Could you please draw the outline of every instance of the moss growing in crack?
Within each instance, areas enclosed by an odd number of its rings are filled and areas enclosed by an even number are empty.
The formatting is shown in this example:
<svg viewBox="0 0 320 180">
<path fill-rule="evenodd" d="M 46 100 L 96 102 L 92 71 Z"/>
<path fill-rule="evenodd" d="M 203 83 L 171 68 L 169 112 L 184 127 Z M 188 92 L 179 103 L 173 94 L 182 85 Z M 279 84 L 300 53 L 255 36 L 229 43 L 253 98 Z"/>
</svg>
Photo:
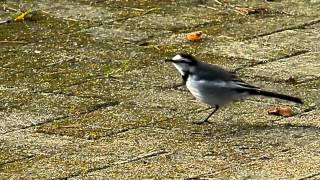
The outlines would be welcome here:
<svg viewBox="0 0 320 180">
<path fill-rule="evenodd" d="M 129 60 L 127 60 L 125 61 L 120 63 L 112 64 L 108 64 L 103 67 L 103 72 L 105 76 L 110 77 L 116 74 L 121 74 L 125 73 L 129 69 L 131 64 Z"/>
</svg>

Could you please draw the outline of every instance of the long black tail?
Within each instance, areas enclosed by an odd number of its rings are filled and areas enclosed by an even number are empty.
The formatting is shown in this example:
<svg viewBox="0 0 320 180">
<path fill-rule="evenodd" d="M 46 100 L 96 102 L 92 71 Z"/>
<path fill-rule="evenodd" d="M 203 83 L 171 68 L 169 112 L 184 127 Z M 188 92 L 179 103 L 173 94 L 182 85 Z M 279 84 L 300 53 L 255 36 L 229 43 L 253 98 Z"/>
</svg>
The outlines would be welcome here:
<svg viewBox="0 0 320 180">
<path fill-rule="evenodd" d="M 271 92 L 258 89 L 247 89 L 247 92 L 251 95 L 258 95 L 262 96 L 278 98 L 281 99 L 294 102 L 296 103 L 303 104 L 303 102 L 300 98 L 287 95 Z"/>
</svg>

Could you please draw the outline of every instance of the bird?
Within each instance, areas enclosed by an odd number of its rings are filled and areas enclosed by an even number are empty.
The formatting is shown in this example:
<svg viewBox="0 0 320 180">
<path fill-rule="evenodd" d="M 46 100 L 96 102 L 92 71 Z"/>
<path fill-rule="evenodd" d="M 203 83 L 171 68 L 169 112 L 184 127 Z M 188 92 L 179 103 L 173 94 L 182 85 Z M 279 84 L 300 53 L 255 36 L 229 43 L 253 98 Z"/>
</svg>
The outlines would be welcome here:
<svg viewBox="0 0 320 180">
<path fill-rule="evenodd" d="M 208 105 L 214 110 L 203 120 L 196 122 L 197 124 L 210 123 L 209 119 L 220 107 L 237 100 L 242 99 L 248 96 L 262 96 L 276 98 L 289 101 L 300 104 L 303 104 L 303 102 L 300 98 L 287 95 L 275 92 L 267 91 L 255 86 L 249 84 L 242 80 L 237 77 L 235 73 L 226 70 L 218 65 L 210 64 L 202 62 L 194 57 L 193 55 L 185 53 L 181 53 L 176 55 L 170 59 L 166 59 L 165 62 L 171 62 L 181 75 L 182 77 L 183 83 L 195 98 L 199 100 L 199 101 Z"/>
</svg>

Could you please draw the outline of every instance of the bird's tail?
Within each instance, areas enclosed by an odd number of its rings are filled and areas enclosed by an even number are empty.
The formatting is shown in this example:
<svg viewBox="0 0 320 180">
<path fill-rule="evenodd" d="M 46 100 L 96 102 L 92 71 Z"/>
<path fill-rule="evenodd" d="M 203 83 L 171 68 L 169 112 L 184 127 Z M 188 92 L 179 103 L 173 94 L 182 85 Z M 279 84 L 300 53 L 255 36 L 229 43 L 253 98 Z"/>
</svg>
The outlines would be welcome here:
<svg viewBox="0 0 320 180">
<path fill-rule="evenodd" d="M 247 92 L 251 95 L 257 95 L 261 96 L 272 97 L 281 99 L 294 102 L 296 103 L 303 104 L 303 102 L 300 98 L 287 95 L 271 92 L 258 89 L 247 89 Z"/>
</svg>

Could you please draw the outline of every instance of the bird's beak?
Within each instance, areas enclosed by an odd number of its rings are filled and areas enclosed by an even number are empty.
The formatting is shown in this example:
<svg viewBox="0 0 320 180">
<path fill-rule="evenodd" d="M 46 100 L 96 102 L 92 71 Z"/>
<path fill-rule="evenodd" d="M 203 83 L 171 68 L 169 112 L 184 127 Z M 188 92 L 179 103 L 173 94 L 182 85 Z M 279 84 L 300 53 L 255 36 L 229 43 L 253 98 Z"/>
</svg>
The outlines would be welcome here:
<svg viewBox="0 0 320 180">
<path fill-rule="evenodd" d="M 164 62 L 175 62 L 171 59 L 165 59 Z"/>
</svg>

